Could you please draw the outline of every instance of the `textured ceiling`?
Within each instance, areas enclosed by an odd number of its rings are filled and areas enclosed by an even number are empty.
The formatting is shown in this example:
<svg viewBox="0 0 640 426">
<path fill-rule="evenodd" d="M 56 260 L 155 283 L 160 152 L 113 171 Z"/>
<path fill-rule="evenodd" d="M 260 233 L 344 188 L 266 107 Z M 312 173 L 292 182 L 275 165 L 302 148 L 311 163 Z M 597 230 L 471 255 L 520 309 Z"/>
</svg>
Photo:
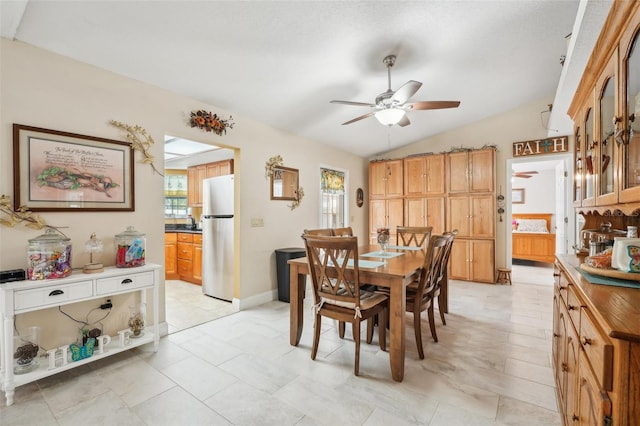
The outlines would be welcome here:
<svg viewBox="0 0 640 426">
<path fill-rule="evenodd" d="M 121 1 L 1 1 L 2 36 L 21 41 L 224 108 L 233 114 L 253 119 L 312 140 L 336 146 L 365 157 L 420 140 L 555 94 L 561 77 L 560 56 L 568 54 L 566 36 L 572 32 L 579 9 L 578 0 L 444 1 Z M 343 127 L 341 123 L 368 112 L 367 108 L 330 104 L 330 99 L 370 102 L 387 89 L 387 75 L 382 59 L 387 54 L 397 54 L 397 62 L 391 73 L 393 90 L 412 79 L 424 84 L 411 100 L 460 100 L 460 108 L 408 112 L 411 126 L 385 128 L 372 117 Z M 577 82 L 564 82 L 569 88 Z"/>
</svg>

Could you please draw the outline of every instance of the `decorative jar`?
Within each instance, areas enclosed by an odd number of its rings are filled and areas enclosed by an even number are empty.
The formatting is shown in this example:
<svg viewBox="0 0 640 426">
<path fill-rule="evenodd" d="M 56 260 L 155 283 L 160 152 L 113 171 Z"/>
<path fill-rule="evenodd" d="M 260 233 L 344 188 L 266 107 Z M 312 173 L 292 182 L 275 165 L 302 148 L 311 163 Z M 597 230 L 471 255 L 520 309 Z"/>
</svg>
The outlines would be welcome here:
<svg viewBox="0 0 640 426">
<path fill-rule="evenodd" d="M 145 265 L 145 255 L 146 241 L 145 234 L 138 232 L 133 226 L 129 226 L 125 231 L 115 236 L 116 252 L 116 267 L 123 268 L 136 267 Z"/>
<path fill-rule="evenodd" d="M 52 228 L 47 228 L 44 234 L 29 240 L 28 255 L 27 278 L 30 280 L 37 280 L 61 278 L 71 275 L 71 252 L 72 246 L 69 239 Z"/>
<path fill-rule="evenodd" d="M 146 306 L 143 302 L 129 307 L 130 315 L 129 313 L 128 325 L 131 332 L 130 337 L 136 338 L 140 337 L 144 335 L 143 331 L 145 326 L 146 310 Z"/>
<path fill-rule="evenodd" d="M 35 326 L 31 327 L 28 327 L 27 330 L 20 335 L 14 336 L 13 341 L 14 346 L 13 350 L 14 368 L 14 374 L 23 374 L 31 371 L 38 367 L 38 362 L 37 357 L 39 350 L 39 336 L 40 328 Z"/>
</svg>

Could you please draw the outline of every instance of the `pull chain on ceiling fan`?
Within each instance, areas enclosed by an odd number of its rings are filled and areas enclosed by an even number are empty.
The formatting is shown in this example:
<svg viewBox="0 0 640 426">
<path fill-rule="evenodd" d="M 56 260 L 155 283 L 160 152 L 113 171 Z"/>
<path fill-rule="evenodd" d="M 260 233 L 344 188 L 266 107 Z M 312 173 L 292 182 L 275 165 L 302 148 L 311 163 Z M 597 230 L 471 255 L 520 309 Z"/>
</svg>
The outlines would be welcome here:
<svg viewBox="0 0 640 426">
<path fill-rule="evenodd" d="M 353 106 L 362 106 L 374 109 L 374 110 L 341 124 L 347 125 L 371 116 L 375 116 L 381 124 L 389 126 L 396 124 L 402 127 L 409 125 L 410 121 L 406 114 L 407 111 L 414 110 L 422 110 L 452 108 L 459 107 L 460 101 L 427 101 L 407 102 L 420 88 L 423 84 L 417 81 L 410 80 L 394 92 L 391 88 L 391 68 L 395 65 L 396 55 L 388 55 L 383 60 L 388 72 L 388 90 L 375 97 L 375 104 L 359 102 L 333 100 L 329 103 L 334 103 Z"/>
</svg>

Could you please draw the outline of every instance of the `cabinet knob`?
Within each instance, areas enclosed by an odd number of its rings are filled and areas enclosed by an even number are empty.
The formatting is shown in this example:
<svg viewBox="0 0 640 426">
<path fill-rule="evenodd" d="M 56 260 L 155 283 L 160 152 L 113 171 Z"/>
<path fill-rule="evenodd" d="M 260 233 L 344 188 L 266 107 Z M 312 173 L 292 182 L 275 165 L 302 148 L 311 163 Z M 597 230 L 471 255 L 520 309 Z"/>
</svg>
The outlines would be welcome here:
<svg viewBox="0 0 640 426">
<path fill-rule="evenodd" d="M 568 367 L 567 363 L 564 363 L 564 361 L 561 365 L 561 369 L 563 372 L 567 372 L 568 371 Z"/>
<path fill-rule="evenodd" d="M 576 309 L 576 307 L 572 305 L 568 305 L 568 310 L 571 311 Z"/>
<path fill-rule="evenodd" d="M 567 288 L 567 286 L 560 285 L 559 288 L 559 290 L 566 290 Z"/>
<path fill-rule="evenodd" d="M 578 416 L 575 414 L 573 414 L 572 417 L 572 421 L 576 422 L 580 420 L 579 416 Z"/>
<path fill-rule="evenodd" d="M 554 271 L 553 275 L 554 277 L 558 277 L 561 275 L 559 273 L 555 273 Z"/>
<path fill-rule="evenodd" d="M 586 337 L 587 336 L 583 336 L 581 339 L 582 344 L 586 346 L 587 345 L 591 345 L 592 341 L 591 339 Z"/>
<path fill-rule="evenodd" d="M 553 337 L 556 338 L 560 337 L 560 334 L 554 333 L 553 332 Z"/>
</svg>

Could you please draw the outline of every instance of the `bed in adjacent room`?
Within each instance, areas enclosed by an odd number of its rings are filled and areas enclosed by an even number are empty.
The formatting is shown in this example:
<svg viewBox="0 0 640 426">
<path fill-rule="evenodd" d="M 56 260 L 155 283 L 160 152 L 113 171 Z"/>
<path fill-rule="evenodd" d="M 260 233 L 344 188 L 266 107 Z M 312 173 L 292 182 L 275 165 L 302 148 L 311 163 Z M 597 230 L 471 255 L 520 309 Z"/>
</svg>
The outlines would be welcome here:
<svg viewBox="0 0 640 426">
<path fill-rule="evenodd" d="M 551 232 L 551 213 L 512 213 L 512 223 L 514 223 L 512 234 L 512 259 L 518 259 L 553 263 L 555 260 L 555 252 L 556 234 Z"/>
</svg>

